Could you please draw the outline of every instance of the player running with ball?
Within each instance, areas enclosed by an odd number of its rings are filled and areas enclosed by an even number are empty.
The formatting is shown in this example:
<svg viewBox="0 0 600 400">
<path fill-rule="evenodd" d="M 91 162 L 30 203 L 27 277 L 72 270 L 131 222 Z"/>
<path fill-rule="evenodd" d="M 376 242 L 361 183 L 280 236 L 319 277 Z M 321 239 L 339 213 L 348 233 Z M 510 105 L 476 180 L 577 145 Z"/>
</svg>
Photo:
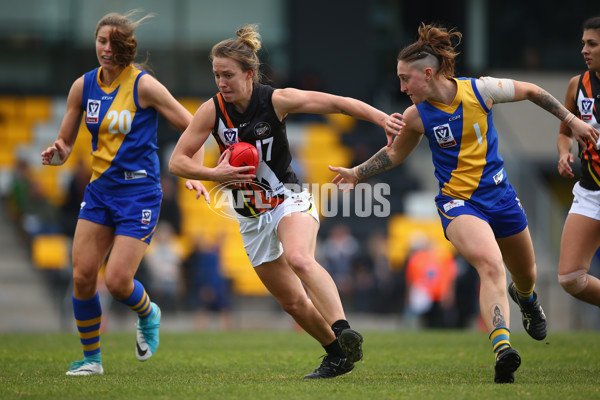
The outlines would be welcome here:
<svg viewBox="0 0 600 400">
<path fill-rule="evenodd" d="M 292 89 L 276 89 L 260 83 L 258 51 L 261 46 L 260 37 L 254 26 L 246 26 L 236 32 L 237 38 L 223 41 L 214 46 L 211 53 L 213 72 L 219 93 L 200 107 L 175 148 L 170 163 L 170 171 L 176 175 L 193 179 L 224 182 L 244 178 L 248 181 L 253 177 L 258 198 L 237 209 L 240 227 L 245 249 L 257 275 L 283 308 L 299 325 L 325 348 L 327 354 L 319 367 L 304 378 L 330 378 L 350 372 L 354 367 L 354 363 L 362 359 L 362 335 L 351 328 L 347 321 L 335 283 L 329 274 L 315 259 L 316 238 L 319 227 L 318 214 L 311 195 L 306 191 L 292 189 L 301 187 L 290 165 L 292 159 L 286 134 L 285 117 L 291 113 L 343 113 L 384 126 L 386 114 L 358 100 L 317 92 L 311 92 Z M 193 160 L 193 155 L 212 134 L 222 150 L 239 141 L 252 142 L 258 149 L 261 160 L 255 175 L 243 175 L 250 167 L 232 167 L 229 163 L 229 152 L 225 153 L 223 160 L 214 168 L 208 168 Z"/>
</svg>

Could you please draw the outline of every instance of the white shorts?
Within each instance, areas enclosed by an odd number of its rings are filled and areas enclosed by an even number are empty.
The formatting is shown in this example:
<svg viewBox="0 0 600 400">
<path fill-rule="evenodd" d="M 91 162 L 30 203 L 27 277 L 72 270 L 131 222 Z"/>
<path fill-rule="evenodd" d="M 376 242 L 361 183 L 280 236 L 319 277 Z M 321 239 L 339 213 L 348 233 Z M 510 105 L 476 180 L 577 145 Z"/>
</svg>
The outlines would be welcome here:
<svg viewBox="0 0 600 400">
<path fill-rule="evenodd" d="M 583 188 L 578 181 L 573 188 L 573 193 L 574 197 L 572 205 L 569 211 L 569 213 L 579 214 L 600 221 L 600 191 L 593 191 Z"/>
<path fill-rule="evenodd" d="M 277 234 L 277 229 L 280 221 L 287 215 L 298 212 L 308 213 L 319 223 L 319 216 L 311 193 L 307 191 L 303 191 L 299 193 L 286 192 L 288 196 L 284 202 L 269 212 L 263 213 L 257 218 L 249 218 L 239 217 L 238 220 L 245 250 L 249 258 L 251 265 L 255 267 L 267 262 L 275 260 L 281 256 L 283 252 L 283 247 Z"/>
</svg>

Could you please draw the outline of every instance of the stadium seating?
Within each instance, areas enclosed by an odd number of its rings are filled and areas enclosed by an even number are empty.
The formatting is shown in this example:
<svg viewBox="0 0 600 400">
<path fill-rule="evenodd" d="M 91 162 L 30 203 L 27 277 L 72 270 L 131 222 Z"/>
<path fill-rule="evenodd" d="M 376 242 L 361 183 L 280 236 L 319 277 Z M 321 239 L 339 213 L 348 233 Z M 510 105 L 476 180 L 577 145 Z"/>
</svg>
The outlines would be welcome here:
<svg viewBox="0 0 600 400">
<path fill-rule="evenodd" d="M 39 183 L 50 202 L 56 206 L 61 206 L 65 198 L 66 186 L 75 168 L 81 168 L 81 161 L 89 169 L 91 162 L 91 145 L 88 131 L 83 122 L 71 156 L 65 165 L 59 168 L 42 167 L 39 163 L 39 153 L 55 139 L 64 113 L 64 98 L 52 98 L 41 96 L 0 96 L 0 123 L 5 145 L 0 148 L 0 170 L 9 174 L 16 164 L 17 156 L 22 150 L 29 158 L 32 169 L 32 179 Z M 177 239 L 186 255 L 191 251 L 193 240 L 199 237 L 210 243 L 219 242 L 221 249 L 221 258 L 225 276 L 232 280 L 235 293 L 243 295 L 260 296 L 268 293 L 250 265 L 244 250 L 235 219 L 226 218 L 214 212 L 214 204 L 207 205 L 184 187 L 185 179 L 178 179 L 178 199 L 182 214 L 182 233 Z M 298 145 L 293 147 L 303 170 L 303 183 L 321 185 L 331 182 L 334 174 L 328 170 L 328 165 L 349 165 L 352 159 L 352 152 L 342 144 L 342 135 L 354 128 L 356 122 L 353 118 L 341 115 L 327 115 L 324 122 L 302 124 L 299 134 Z M 64 236 L 37 236 L 32 242 L 32 262 L 40 268 L 60 268 L 69 260 Z M 412 229 L 425 229 L 429 232 L 434 232 L 435 228 L 427 228 L 428 222 L 412 221 L 402 216 L 396 216 L 389 221 L 390 237 L 394 246 L 390 250 L 390 257 L 398 263 L 406 256 L 410 239 L 406 234 Z M 215 165 L 220 154 L 213 140 L 208 140 L 204 158 L 207 165 Z M 181 98 L 181 103 L 193 114 L 203 101 L 197 98 Z M 210 190 L 216 187 L 214 183 L 206 182 L 206 187 Z"/>
<path fill-rule="evenodd" d="M 51 235 L 38 235 L 33 238 L 31 246 L 32 252 L 32 259 L 33 263 L 37 268 L 44 269 L 60 270 L 69 266 L 70 258 L 69 240 L 67 236 L 58 234 L 53 234 Z"/>
</svg>

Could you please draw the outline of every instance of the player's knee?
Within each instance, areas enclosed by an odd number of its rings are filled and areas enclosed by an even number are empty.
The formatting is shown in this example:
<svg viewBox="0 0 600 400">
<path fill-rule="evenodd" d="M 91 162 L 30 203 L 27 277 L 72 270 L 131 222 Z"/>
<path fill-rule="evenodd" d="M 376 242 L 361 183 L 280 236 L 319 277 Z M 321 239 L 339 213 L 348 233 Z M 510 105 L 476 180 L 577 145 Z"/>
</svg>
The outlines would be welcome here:
<svg viewBox="0 0 600 400">
<path fill-rule="evenodd" d="M 283 311 L 290 315 L 294 316 L 298 314 L 302 308 L 302 301 L 299 299 L 285 299 L 279 301 L 281 307 Z"/>
<path fill-rule="evenodd" d="M 290 253 L 286 255 L 286 260 L 287 258 L 288 263 L 296 272 L 300 272 L 308 269 L 311 264 L 313 259 L 307 255 L 299 251 L 295 251 L 297 252 Z"/>
<path fill-rule="evenodd" d="M 480 279 L 494 282 L 505 281 L 506 274 L 503 263 L 501 259 L 495 259 L 481 259 L 477 264 L 476 268 L 480 277 Z"/>
<path fill-rule="evenodd" d="M 562 275 L 558 275 L 558 282 L 566 292 L 572 295 L 576 295 L 583 291 L 587 287 L 588 283 L 588 277 L 587 270 L 583 269 L 574 272 Z"/>
<path fill-rule="evenodd" d="M 88 270 L 81 268 L 76 268 L 73 272 L 73 284 L 76 289 L 80 292 L 93 292 L 95 289 L 98 275 L 96 271 L 92 272 Z"/>
<path fill-rule="evenodd" d="M 111 294 L 114 298 L 121 299 L 128 297 L 132 293 L 127 293 L 130 286 L 131 281 L 121 276 L 117 275 L 110 275 L 112 276 L 105 275 L 105 284 L 107 289 Z"/>
</svg>

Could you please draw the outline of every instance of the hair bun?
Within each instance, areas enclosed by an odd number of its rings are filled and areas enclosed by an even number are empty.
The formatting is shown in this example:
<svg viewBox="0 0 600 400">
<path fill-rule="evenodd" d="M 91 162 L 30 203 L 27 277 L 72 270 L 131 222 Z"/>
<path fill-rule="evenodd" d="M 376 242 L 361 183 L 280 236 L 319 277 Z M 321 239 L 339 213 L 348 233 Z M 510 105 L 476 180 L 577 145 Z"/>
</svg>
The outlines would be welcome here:
<svg viewBox="0 0 600 400">
<path fill-rule="evenodd" d="M 236 35 L 238 38 L 238 40 L 242 42 L 251 48 L 255 52 L 259 50 L 262 47 L 260 34 L 258 32 L 258 25 L 246 25 L 236 31 Z"/>
</svg>

